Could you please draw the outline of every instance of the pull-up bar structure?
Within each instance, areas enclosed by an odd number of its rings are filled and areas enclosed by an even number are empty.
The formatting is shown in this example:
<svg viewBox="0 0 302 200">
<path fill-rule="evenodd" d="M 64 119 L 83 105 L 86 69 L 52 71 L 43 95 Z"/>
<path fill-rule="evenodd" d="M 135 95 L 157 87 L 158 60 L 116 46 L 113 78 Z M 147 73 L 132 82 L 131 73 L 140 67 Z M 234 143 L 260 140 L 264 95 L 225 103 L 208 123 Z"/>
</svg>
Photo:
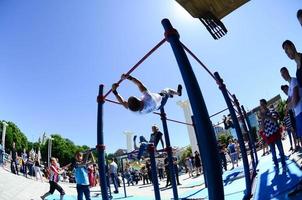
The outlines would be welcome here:
<svg viewBox="0 0 302 200">
<path fill-rule="evenodd" d="M 109 200 L 108 190 L 107 185 L 107 183 L 106 178 L 107 180 L 105 165 L 106 165 L 105 160 L 105 150 L 103 128 L 103 105 L 105 101 L 104 102 L 103 91 L 104 85 L 100 85 L 99 88 L 99 92 L 97 100 L 98 104 L 97 121 L 97 146 L 96 146 L 98 153 L 98 163 L 100 178 L 101 176 L 100 180 L 102 197 L 103 200 Z"/>
<path fill-rule="evenodd" d="M 205 168 L 210 169 L 206 176 L 209 187 L 208 188 L 208 193 L 209 199 L 224 199 L 223 183 L 222 181 L 220 160 L 218 158 L 217 142 L 216 141 L 215 135 L 203 97 L 196 78 L 190 63 L 181 43 L 179 40 L 179 35 L 176 29 L 175 30 L 168 19 L 163 19 L 162 24 L 165 30 L 166 39 L 170 44 L 174 53 L 180 71 L 186 88 L 191 105 L 193 114 L 196 122 L 198 122 L 196 125 L 196 137 L 198 142 L 199 152 L 209 152 L 203 156 L 205 160 L 204 165 Z"/>
<path fill-rule="evenodd" d="M 245 180 L 246 185 L 246 189 L 244 197 L 244 199 L 249 199 L 251 195 L 251 180 L 249 166 L 248 158 L 246 153 L 244 141 L 241 129 L 234 109 L 230 98 L 227 91 L 226 87 L 218 72 L 215 72 L 214 74 L 218 82 L 219 88 L 221 91 L 225 99 L 227 105 L 229 109 L 232 120 L 235 127 L 236 132 L 241 151 L 244 168 Z"/>
<path fill-rule="evenodd" d="M 251 192 L 251 183 L 248 160 L 242 134 L 237 117 L 235 112 L 240 113 L 240 110 L 235 110 L 233 106 L 236 102 L 231 94 L 224 85 L 222 80 L 217 72 L 213 74 L 185 45 L 180 42 L 178 32 L 173 27 L 168 19 L 163 19 L 162 22 L 165 32 L 165 37 L 129 70 L 125 75 L 129 75 L 148 57 L 166 41 L 170 43 L 186 88 L 194 117 L 193 124 L 186 123 L 171 119 L 167 119 L 163 106 L 160 110 L 160 113 L 153 113 L 160 115 L 162 120 L 170 171 L 174 200 L 179 200 L 177 189 L 173 164 L 172 150 L 169 137 L 167 121 L 170 121 L 192 126 L 194 127 L 199 151 L 201 155 L 205 173 L 205 178 L 208 188 L 208 198 L 216 200 L 224 200 L 224 193 L 220 161 L 217 147 L 217 143 L 212 123 L 209 118 L 229 109 L 236 131 L 242 154 L 246 183 L 246 188 L 245 199 L 249 199 Z M 185 51 L 187 51 L 211 76 L 215 80 L 222 92 L 227 104 L 228 108 L 213 115 L 209 116 L 203 96 L 191 65 Z M 104 85 L 99 85 L 99 92 L 97 100 L 98 104 L 97 127 L 97 143 L 96 148 L 98 152 L 98 159 L 100 179 L 102 195 L 102 200 L 109 200 L 108 189 L 105 167 L 105 148 L 103 134 L 103 106 L 105 101 L 117 104 L 121 103 L 105 98 L 112 92 L 111 88 L 104 96 L 103 91 Z M 155 167 L 154 149 L 151 145 L 149 151 L 152 161 L 152 166 Z M 155 195 L 156 199 L 160 199 L 159 188 L 155 187 Z M 124 80 L 120 79 L 117 83 L 118 85 Z M 152 175 L 157 177 L 156 172 Z M 240 109 L 238 105 L 236 109 Z M 242 112 L 240 116 L 242 117 Z"/>
<path fill-rule="evenodd" d="M 166 120 L 169 121 L 177 123 L 186 125 L 191 126 L 193 126 L 193 124 L 185 122 L 184 122 L 177 120 L 167 118 Z M 213 114 L 209 116 L 211 118 L 229 109 L 227 108 L 224 109 Z M 108 99 L 105 99 L 105 101 L 115 104 L 122 105 L 122 104 L 116 101 Z M 153 114 L 160 115 L 162 115 L 158 112 L 153 112 Z"/>
<path fill-rule="evenodd" d="M 252 152 L 256 151 L 255 147 L 251 141 L 252 141 L 252 139 L 250 133 L 247 128 L 242 111 L 241 110 L 239 102 L 235 95 L 233 93 L 233 98 L 238 111 L 239 111 L 240 119 L 242 123 L 244 131 L 246 132 L 248 139 L 248 144 L 251 152 L 250 153 L 252 162 L 253 170 L 253 176 L 255 175 L 256 171 L 256 163 L 254 155 L 254 153 Z"/>
<path fill-rule="evenodd" d="M 145 60 L 156 50 L 164 43 L 165 43 L 166 39 L 165 38 L 163 39 L 154 47 L 142 58 L 126 73 L 126 75 L 130 75 L 141 63 Z M 110 89 L 104 96 L 103 98 L 106 98 L 112 91 L 112 89 Z M 124 79 L 120 79 L 117 83 L 118 84 L 120 84 L 123 80 Z"/>
</svg>

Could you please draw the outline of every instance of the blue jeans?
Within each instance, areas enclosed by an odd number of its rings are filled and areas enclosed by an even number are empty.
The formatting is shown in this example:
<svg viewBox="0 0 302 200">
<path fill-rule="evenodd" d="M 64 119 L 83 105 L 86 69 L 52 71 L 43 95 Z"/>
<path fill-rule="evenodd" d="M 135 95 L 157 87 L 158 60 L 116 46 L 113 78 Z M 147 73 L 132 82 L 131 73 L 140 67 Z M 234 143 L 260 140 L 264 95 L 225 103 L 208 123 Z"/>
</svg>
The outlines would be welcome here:
<svg viewBox="0 0 302 200">
<path fill-rule="evenodd" d="M 292 145 L 292 141 L 293 137 L 292 133 L 290 129 L 287 129 L 288 136 L 290 141 L 290 143 L 291 149 L 293 146 Z"/>
<path fill-rule="evenodd" d="M 83 185 L 77 184 L 77 188 L 78 198 L 77 200 L 83 200 L 83 194 L 85 195 L 85 199 L 87 200 L 91 200 L 90 196 L 90 192 L 89 185 Z"/>
<path fill-rule="evenodd" d="M 277 166 L 278 168 L 278 162 L 276 154 L 275 146 L 276 144 L 279 151 L 279 153 L 281 160 L 282 166 L 285 167 L 286 165 L 285 160 L 285 156 L 282 144 L 281 139 L 279 139 L 273 143 L 269 144 L 272 155 L 272 158 L 276 168 Z"/>
<path fill-rule="evenodd" d="M 148 144 L 146 143 L 141 143 L 141 145 L 140 145 L 138 154 L 137 159 L 140 160 L 140 159 L 144 153 L 148 146 Z"/>
<path fill-rule="evenodd" d="M 115 173 L 111 173 L 110 175 L 113 183 L 114 185 L 115 191 L 118 192 L 118 188 L 117 175 Z"/>
</svg>

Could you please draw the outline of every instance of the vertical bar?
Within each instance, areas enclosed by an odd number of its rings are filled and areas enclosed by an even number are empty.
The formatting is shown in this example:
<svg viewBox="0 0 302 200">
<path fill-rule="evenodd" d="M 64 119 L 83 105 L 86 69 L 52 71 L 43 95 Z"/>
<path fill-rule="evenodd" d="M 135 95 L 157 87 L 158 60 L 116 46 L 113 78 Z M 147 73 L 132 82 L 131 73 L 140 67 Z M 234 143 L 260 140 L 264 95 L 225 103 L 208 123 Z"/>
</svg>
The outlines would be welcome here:
<svg viewBox="0 0 302 200">
<path fill-rule="evenodd" d="M 151 167 L 152 177 L 152 181 L 154 189 L 155 198 L 156 200 L 160 200 L 161 199 L 160 197 L 159 182 L 158 184 L 157 170 L 155 156 L 155 148 L 154 143 L 153 145 L 152 143 L 148 145 L 149 154 L 150 154 Z"/>
<path fill-rule="evenodd" d="M 203 97 L 196 78 L 186 54 L 179 39 L 179 34 L 172 26 L 168 19 L 163 19 L 162 24 L 165 30 L 165 35 L 168 42 L 170 43 L 180 70 L 188 95 L 192 109 L 193 114 L 197 123 L 196 124 L 196 137 L 198 141 L 199 145 L 199 152 L 208 152 L 204 154 L 205 161 L 204 166 L 207 170 L 208 194 L 209 199 L 216 199 L 220 200 L 224 199 L 223 183 L 221 173 L 220 163 L 218 155 L 217 144 L 215 135 L 209 116 Z"/>
<path fill-rule="evenodd" d="M 226 87 L 217 71 L 216 73 L 215 71 L 214 75 L 218 84 L 219 84 L 219 88 L 221 91 L 223 95 L 230 112 L 233 123 L 235 127 L 236 132 L 241 151 L 244 168 L 245 178 L 246 185 L 246 189 L 244 199 L 249 199 L 251 195 L 251 181 L 250 176 L 248 159 L 246 151 L 243 137 L 239 123 L 234 109 L 231 101 L 228 94 Z"/>
<path fill-rule="evenodd" d="M 100 181 L 102 197 L 103 200 L 109 200 L 107 184 L 106 179 L 106 173 L 105 164 L 106 166 L 105 159 L 105 148 L 103 136 L 103 107 L 105 100 L 104 102 L 103 95 L 103 91 L 104 85 L 101 84 L 99 87 L 98 101 L 97 124 L 97 141 L 98 161 L 99 171 L 100 177 Z"/>
<path fill-rule="evenodd" d="M 48 139 L 48 167 L 50 167 L 50 163 L 51 165 L 50 160 L 50 159 L 52 156 L 52 139 L 50 136 Z"/>
<path fill-rule="evenodd" d="M 239 113 L 240 118 L 243 126 L 244 131 L 247 133 L 248 139 L 248 144 L 250 149 L 250 153 L 252 161 L 253 171 L 253 175 L 255 175 L 256 169 L 256 164 L 254 156 L 254 150 L 252 145 L 250 132 L 248 130 L 245 122 L 244 117 L 242 113 L 238 99 L 237 99 L 235 94 L 232 95 L 234 102 L 234 103 Z"/>
<path fill-rule="evenodd" d="M 253 137 L 251 130 L 252 132 L 252 129 L 249 118 L 248 118 L 247 114 L 243 105 L 241 105 L 241 110 L 242 108 L 243 115 L 247 123 L 247 125 L 251 135 L 251 139 L 254 151 L 255 157 L 255 161 L 257 166 L 258 164 L 258 159 L 257 150 L 255 146 L 255 144 L 254 135 Z"/>
<path fill-rule="evenodd" d="M 162 109 L 161 107 L 160 112 L 162 114 L 160 114 L 163 126 L 164 136 L 165 137 L 166 149 L 168 155 L 169 169 L 171 180 L 172 185 L 173 193 L 174 200 L 178 200 L 178 194 L 176 182 L 175 178 L 175 172 L 173 164 L 173 160 L 172 149 L 170 142 L 170 140 L 166 118 L 166 114 L 163 107 Z"/>
<path fill-rule="evenodd" d="M 126 190 L 125 183 L 124 172 L 124 168 L 123 164 L 124 158 L 121 158 L 121 162 L 122 172 L 122 177 L 123 185 L 124 193 L 124 197 L 127 198 Z"/>
</svg>

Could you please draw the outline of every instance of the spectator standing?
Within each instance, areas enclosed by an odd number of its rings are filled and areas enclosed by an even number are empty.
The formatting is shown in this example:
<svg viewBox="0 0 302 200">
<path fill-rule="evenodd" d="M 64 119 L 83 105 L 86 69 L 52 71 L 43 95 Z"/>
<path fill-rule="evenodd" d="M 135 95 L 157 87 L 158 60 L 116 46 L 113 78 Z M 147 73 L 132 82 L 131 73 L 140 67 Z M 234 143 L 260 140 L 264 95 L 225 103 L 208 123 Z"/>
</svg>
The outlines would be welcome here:
<svg viewBox="0 0 302 200">
<path fill-rule="evenodd" d="M 260 127 L 263 131 L 263 137 L 266 143 L 270 146 L 270 150 L 272 154 L 273 161 L 275 165 L 275 168 L 278 172 L 279 168 L 278 165 L 278 161 L 276 155 L 275 147 L 277 146 L 280 156 L 283 169 L 283 172 L 287 171 L 286 170 L 285 156 L 284 153 L 281 139 L 281 135 L 278 122 L 278 114 L 277 112 L 273 110 L 269 110 L 267 107 L 267 103 L 265 99 L 261 99 L 260 102 L 260 111 L 261 127 Z"/>
<path fill-rule="evenodd" d="M 112 181 L 114 185 L 115 191 L 114 189 L 114 193 L 119 193 L 118 188 L 118 183 L 117 170 L 118 168 L 116 162 L 114 161 L 114 157 L 109 165 L 109 173 Z"/>
<path fill-rule="evenodd" d="M 194 155 L 195 164 L 196 172 L 196 176 L 202 175 L 201 174 L 201 160 L 200 155 L 198 151 L 195 151 L 195 157 Z"/>
<path fill-rule="evenodd" d="M 13 142 L 13 145 L 11 153 L 11 169 L 12 173 L 19 175 L 17 174 L 19 174 L 18 170 L 17 157 L 18 159 L 17 151 L 15 146 L 15 142 Z"/>
</svg>

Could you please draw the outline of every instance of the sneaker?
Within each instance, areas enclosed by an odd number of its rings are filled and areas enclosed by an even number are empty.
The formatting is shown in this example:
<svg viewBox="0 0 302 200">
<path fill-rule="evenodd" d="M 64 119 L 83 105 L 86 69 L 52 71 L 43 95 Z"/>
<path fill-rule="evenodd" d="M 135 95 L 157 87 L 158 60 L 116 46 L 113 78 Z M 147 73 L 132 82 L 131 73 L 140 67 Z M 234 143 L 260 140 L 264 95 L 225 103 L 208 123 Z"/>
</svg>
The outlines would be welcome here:
<svg viewBox="0 0 302 200">
<path fill-rule="evenodd" d="M 182 96 L 182 85 L 180 83 L 177 88 L 178 95 L 181 96 Z"/>
</svg>

